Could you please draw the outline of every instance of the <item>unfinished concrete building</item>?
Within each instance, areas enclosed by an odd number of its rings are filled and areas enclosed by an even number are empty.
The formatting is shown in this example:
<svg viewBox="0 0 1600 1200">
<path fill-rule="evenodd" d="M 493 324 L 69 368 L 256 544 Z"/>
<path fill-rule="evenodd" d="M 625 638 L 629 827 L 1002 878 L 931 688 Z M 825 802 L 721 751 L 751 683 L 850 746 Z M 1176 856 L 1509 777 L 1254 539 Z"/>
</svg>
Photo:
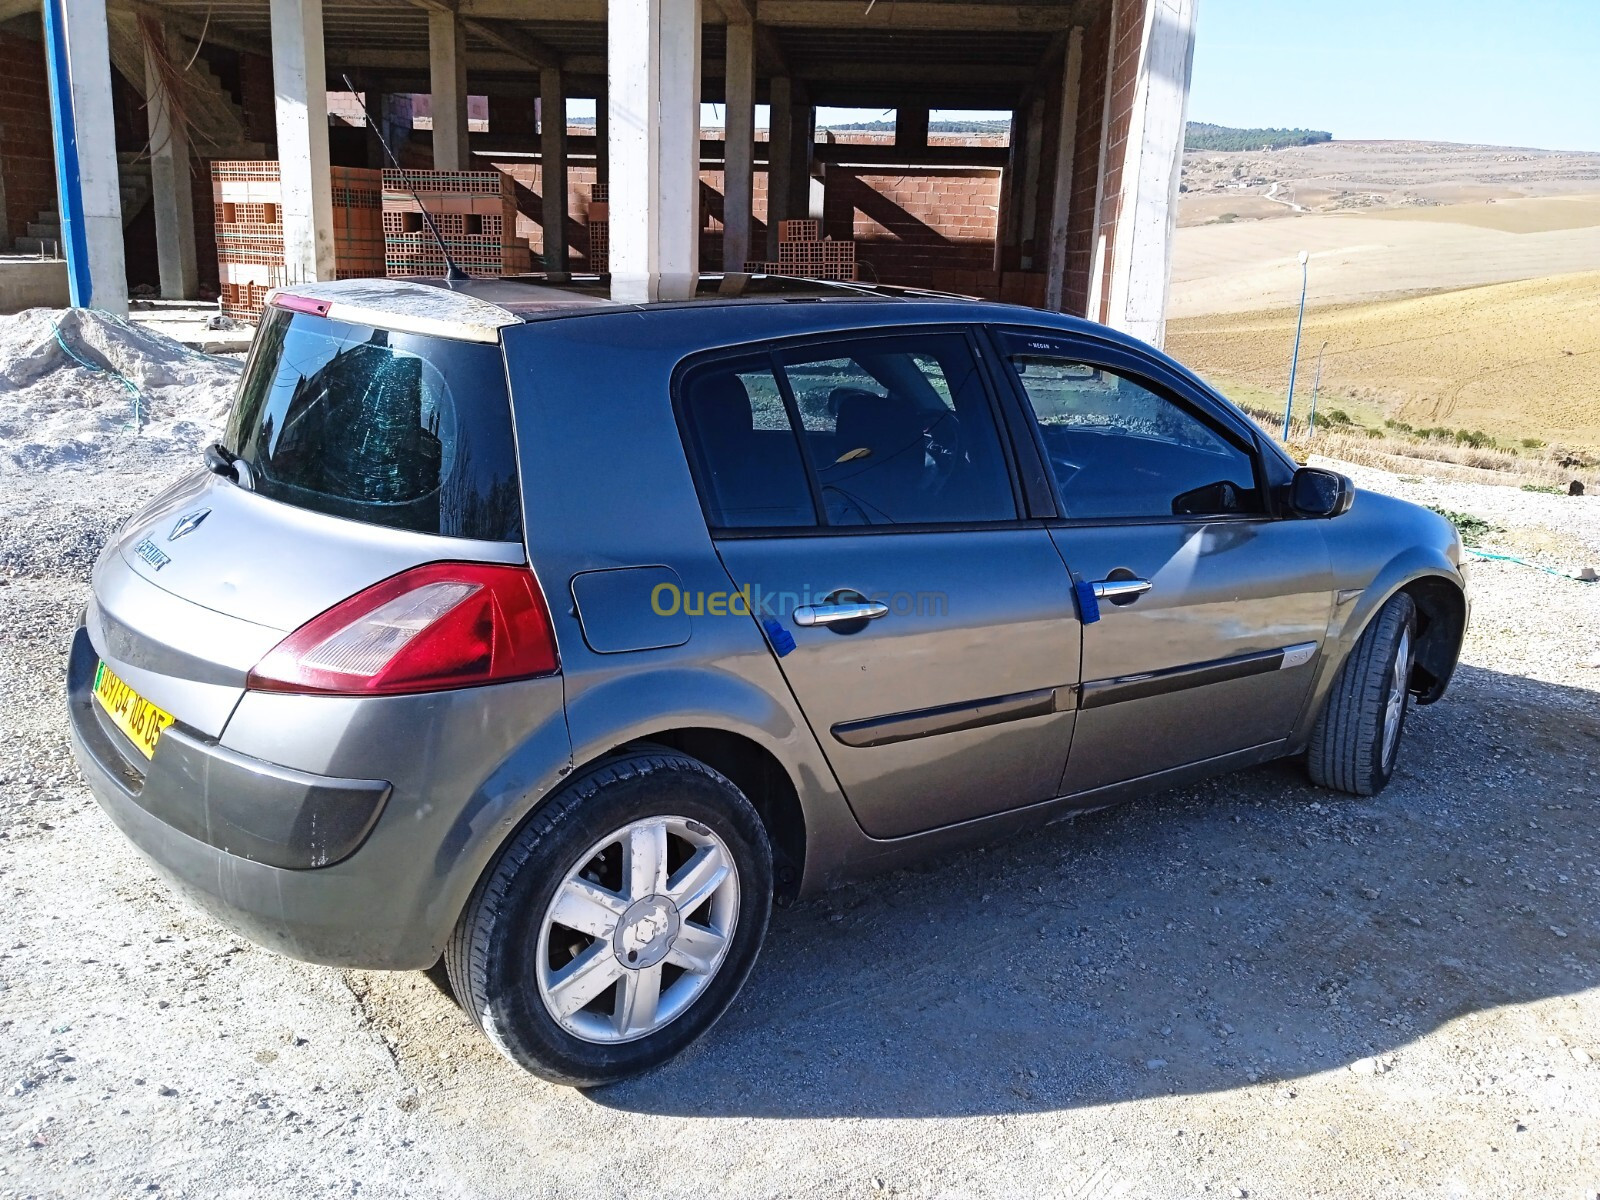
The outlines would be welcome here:
<svg viewBox="0 0 1600 1200">
<path fill-rule="evenodd" d="M 988 296 L 1078 313 L 1160 342 L 1197 0 L 359 0 L 43 0 L 0 0 L 0 54 L 11 69 L 0 88 L 0 239 L 25 252 L 60 244 L 75 301 L 120 311 L 132 280 L 174 298 L 214 294 L 217 285 L 209 161 L 260 158 L 279 162 L 287 278 L 327 279 L 334 269 L 332 168 L 382 166 L 375 133 L 385 131 L 407 167 L 456 170 L 498 167 L 515 179 L 517 226 L 544 270 L 582 272 L 605 266 L 616 294 L 640 298 L 679 295 L 699 272 L 774 260 L 780 220 L 814 217 L 826 238 L 855 240 L 862 279 Z M 929 111 L 955 109 L 1010 113 L 1010 136 L 963 138 L 929 134 Z M 893 111 L 892 136 L 817 135 L 818 107 Z M 721 106 L 724 129 L 701 129 L 702 102 Z M 567 119 L 579 100 L 594 100 L 593 119 Z M 352 88 L 364 97 L 371 124 L 341 94 Z M 606 246 L 591 230 L 602 212 Z"/>
</svg>

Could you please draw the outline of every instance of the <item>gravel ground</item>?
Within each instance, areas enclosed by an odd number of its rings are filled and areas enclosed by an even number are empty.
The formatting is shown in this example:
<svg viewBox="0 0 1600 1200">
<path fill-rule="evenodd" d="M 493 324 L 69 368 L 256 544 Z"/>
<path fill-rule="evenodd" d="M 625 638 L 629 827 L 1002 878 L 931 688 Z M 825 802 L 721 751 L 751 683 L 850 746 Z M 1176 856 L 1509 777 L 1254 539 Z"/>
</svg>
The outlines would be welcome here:
<svg viewBox="0 0 1600 1200">
<path fill-rule="evenodd" d="M 1395 784 L 1369 802 L 1312 789 L 1293 763 L 1254 769 L 843 890 L 779 915 L 746 991 L 711 1036 L 678 1061 L 644 1079 L 586 1094 L 542 1085 L 495 1057 L 429 975 L 344 972 L 294 963 L 244 944 L 177 900 L 97 810 L 68 755 L 59 691 L 67 641 L 100 540 L 177 468 L 169 444 L 104 445 L 82 464 L 0 475 L 0 680 L 6 699 L 0 778 L 0 1196 L 532 1195 L 743 1195 L 1600 1197 L 1600 826 L 1600 703 L 1600 589 L 1504 562 L 1478 565 L 1475 616 L 1462 669 L 1446 701 L 1414 713 Z M 1360 482 L 1494 522 L 1487 547 L 1564 571 L 1600 563 L 1600 502 L 1362 472 Z"/>
</svg>

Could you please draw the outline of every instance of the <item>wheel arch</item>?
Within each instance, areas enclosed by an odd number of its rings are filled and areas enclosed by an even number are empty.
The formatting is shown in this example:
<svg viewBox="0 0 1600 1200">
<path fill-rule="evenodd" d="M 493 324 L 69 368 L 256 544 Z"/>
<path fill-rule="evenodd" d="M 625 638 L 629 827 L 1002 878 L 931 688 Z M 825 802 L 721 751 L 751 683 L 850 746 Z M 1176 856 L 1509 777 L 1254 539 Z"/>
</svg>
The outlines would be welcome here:
<svg viewBox="0 0 1600 1200">
<path fill-rule="evenodd" d="M 793 778 L 771 750 L 744 734 L 715 727 L 689 726 L 661 730 L 631 740 L 614 748 L 601 758 L 633 753 L 651 745 L 663 746 L 699 760 L 725 776 L 749 799 L 767 829 L 774 856 L 774 900 L 781 904 L 791 903 L 798 893 L 806 862 L 807 830 L 804 810 Z"/>
<path fill-rule="evenodd" d="M 1437 574 L 1428 574 L 1414 578 L 1395 590 L 1408 593 L 1414 603 L 1417 615 L 1416 641 L 1410 687 L 1418 704 L 1431 704 L 1443 696 L 1457 664 L 1464 637 L 1468 611 L 1465 592 L 1456 580 Z"/>
</svg>

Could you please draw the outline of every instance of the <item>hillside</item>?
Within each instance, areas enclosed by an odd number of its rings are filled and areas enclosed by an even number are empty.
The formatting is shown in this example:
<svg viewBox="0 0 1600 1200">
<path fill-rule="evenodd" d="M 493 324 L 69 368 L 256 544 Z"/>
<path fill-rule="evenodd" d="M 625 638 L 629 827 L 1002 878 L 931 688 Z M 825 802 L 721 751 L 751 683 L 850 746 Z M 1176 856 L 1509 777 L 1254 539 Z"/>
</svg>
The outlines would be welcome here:
<svg viewBox="0 0 1600 1200">
<path fill-rule="evenodd" d="M 1307 309 L 1302 347 L 1299 405 L 1307 402 L 1318 348 L 1327 340 L 1319 410 L 1338 408 L 1373 426 L 1388 418 L 1413 425 L 1482 430 L 1507 443 L 1531 436 L 1553 443 L 1600 449 L 1600 270 L 1448 291 L 1424 296 Z M 1294 331 L 1294 309 L 1181 318 L 1169 322 L 1166 349 L 1241 401 L 1281 407 Z"/>
</svg>

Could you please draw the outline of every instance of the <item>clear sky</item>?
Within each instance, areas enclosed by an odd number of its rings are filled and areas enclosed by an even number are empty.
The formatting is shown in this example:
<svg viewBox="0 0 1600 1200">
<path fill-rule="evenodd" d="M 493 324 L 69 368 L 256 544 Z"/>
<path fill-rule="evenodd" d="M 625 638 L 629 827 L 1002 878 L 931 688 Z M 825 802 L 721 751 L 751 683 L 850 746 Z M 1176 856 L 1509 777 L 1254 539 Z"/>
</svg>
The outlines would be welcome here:
<svg viewBox="0 0 1600 1200">
<path fill-rule="evenodd" d="M 1600 151 L 1600 0 L 1200 0 L 1189 119 L 1228 125 L 1302 127 L 1328 130 L 1338 139 L 1402 138 Z"/>
</svg>

